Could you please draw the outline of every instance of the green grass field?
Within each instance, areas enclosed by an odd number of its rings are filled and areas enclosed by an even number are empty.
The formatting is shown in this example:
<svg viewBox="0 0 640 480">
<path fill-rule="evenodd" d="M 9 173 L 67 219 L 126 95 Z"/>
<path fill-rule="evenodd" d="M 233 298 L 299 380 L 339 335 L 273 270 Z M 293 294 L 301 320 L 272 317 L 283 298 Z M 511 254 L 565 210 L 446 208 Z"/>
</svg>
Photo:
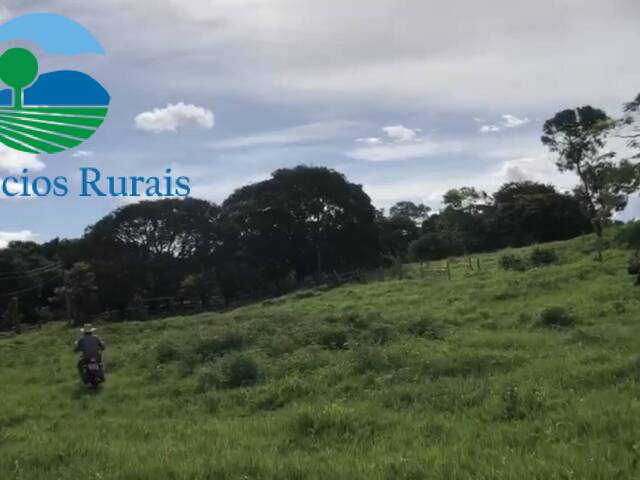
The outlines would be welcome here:
<svg viewBox="0 0 640 480">
<path fill-rule="evenodd" d="M 593 261 L 592 237 L 555 244 L 562 264 L 520 272 L 502 272 L 496 267 L 471 272 L 457 271 L 453 278 L 410 279 L 304 292 L 225 313 L 101 326 L 100 333 L 107 342 L 108 384 L 96 395 L 78 386 L 71 349 L 77 334 L 59 324 L 47 325 L 43 330 L 0 341 L 0 480 L 146 479 L 461 479 L 640 479 L 640 290 L 626 272 L 627 251 L 608 249 L 603 264 Z M 562 306 L 576 318 L 573 327 L 553 328 L 540 326 L 539 314 L 549 306 Z"/>
<path fill-rule="evenodd" d="M 21 109 L 2 107 L 0 111 L 0 141 L 10 147 L 22 151 L 35 154 L 42 153 L 55 153 L 76 147 L 90 137 L 103 122 L 108 111 L 107 107 L 25 107 Z"/>
</svg>

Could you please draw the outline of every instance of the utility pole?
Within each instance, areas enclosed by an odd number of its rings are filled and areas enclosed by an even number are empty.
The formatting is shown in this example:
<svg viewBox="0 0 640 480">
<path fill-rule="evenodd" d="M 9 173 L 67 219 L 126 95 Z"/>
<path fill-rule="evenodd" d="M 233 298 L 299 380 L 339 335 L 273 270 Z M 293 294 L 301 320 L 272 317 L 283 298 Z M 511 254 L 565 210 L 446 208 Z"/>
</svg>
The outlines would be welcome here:
<svg viewBox="0 0 640 480">
<path fill-rule="evenodd" d="M 67 313 L 68 325 L 72 328 L 75 324 L 74 320 L 72 316 L 71 301 L 69 290 L 69 283 L 68 272 L 64 272 L 64 294 Z"/>
</svg>

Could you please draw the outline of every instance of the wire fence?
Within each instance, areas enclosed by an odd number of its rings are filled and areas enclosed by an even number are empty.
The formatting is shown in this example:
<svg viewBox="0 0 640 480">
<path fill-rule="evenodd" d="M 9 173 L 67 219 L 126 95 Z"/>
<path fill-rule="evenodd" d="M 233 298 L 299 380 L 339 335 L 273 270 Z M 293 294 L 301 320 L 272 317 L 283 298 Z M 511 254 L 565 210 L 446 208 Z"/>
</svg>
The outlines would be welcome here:
<svg viewBox="0 0 640 480">
<path fill-rule="evenodd" d="M 126 311 L 116 310 L 104 311 L 93 316 L 93 321 L 113 322 L 131 320 L 157 319 L 179 315 L 190 315 L 208 312 L 222 312 L 248 305 L 321 287 L 334 288 L 345 284 L 381 282 L 392 280 L 417 279 L 427 281 L 450 280 L 498 267 L 498 256 L 484 254 L 480 256 L 469 256 L 407 264 L 397 263 L 389 267 L 365 270 L 357 269 L 340 272 L 335 271 L 325 274 L 307 278 L 304 282 L 278 294 L 271 292 L 251 292 L 225 299 L 220 293 L 212 288 L 211 296 L 196 301 L 179 295 L 158 297 L 140 298 L 136 306 L 131 305 Z M 34 269 L 31 274 L 54 273 L 52 277 L 35 286 L 21 290 L 0 294 L 0 298 L 10 296 L 17 296 L 35 290 L 62 277 L 58 265 L 50 265 L 42 269 Z M 0 331 L 4 331 L 3 336 L 12 334 L 6 331 L 12 328 L 0 315 Z M 41 326 L 40 324 L 22 325 L 22 331 L 28 331 Z"/>
</svg>

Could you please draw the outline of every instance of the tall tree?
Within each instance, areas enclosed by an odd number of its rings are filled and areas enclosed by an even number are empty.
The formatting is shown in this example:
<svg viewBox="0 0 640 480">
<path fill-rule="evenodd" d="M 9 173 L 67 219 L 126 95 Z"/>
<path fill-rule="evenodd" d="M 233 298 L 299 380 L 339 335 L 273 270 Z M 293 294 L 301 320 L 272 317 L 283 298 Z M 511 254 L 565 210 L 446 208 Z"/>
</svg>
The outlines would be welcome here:
<svg viewBox="0 0 640 480">
<path fill-rule="evenodd" d="M 410 201 L 399 201 L 390 208 L 389 213 L 390 218 L 406 218 L 412 220 L 417 224 L 421 224 L 427 218 L 431 208 L 423 204 L 416 204 Z"/>
<path fill-rule="evenodd" d="M 491 225 L 491 231 L 495 248 L 503 248 L 509 246 L 522 246 L 534 243 L 540 243 L 571 238 L 589 231 L 590 227 L 589 219 L 584 215 L 579 202 L 573 195 L 560 193 L 552 186 L 528 181 L 523 182 L 510 182 L 502 185 L 498 191 L 493 194 L 494 204 Z"/>
<path fill-rule="evenodd" d="M 443 197 L 444 208 L 439 215 L 435 216 L 423 225 L 423 231 L 429 231 L 438 232 L 440 238 L 448 238 L 452 247 L 452 254 L 461 248 L 462 253 L 482 250 L 488 248 L 486 243 L 489 215 L 492 209 L 491 198 L 486 192 L 480 191 L 473 187 L 463 187 L 447 191 Z"/>
<path fill-rule="evenodd" d="M 616 123 L 602 110 L 589 106 L 585 106 L 574 109 L 569 109 L 559 112 L 552 118 L 546 121 L 543 127 L 542 143 L 558 155 L 556 164 L 560 171 L 571 171 L 576 173 L 580 180 L 576 193 L 581 200 L 597 237 L 598 258 L 602 260 L 602 238 L 604 226 L 610 219 L 614 211 L 622 210 L 626 206 L 629 194 L 637 191 L 640 181 L 638 167 L 626 160 L 618 162 L 614 161 L 615 153 L 607 148 L 607 139 Z"/>
<path fill-rule="evenodd" d="M 381 253 L 391 259 L 399 258 L 403 260 L 408 252 L 408 245 L 420 236 L 420 230 L 415 219 L 406 216 L 398 215 L 387 217 L 382 214 L 376 216 L 376 223 L 379 231 L 381 246 Z"/>
<path fill-rule="evenodd" d="M 7 309 L 4 315 L 4 323 L 9 327 L 14 330 L 15 333 L 21 333 L 22 329 L 22 321 L 24 317 L 20 309 L 18 299 L 17 297 L 12 297 L 8 304 Z"/>
<path fill-rule="evenodd" d="M 626 139 L 629 147 L 640 150 L 640 93 L 632 101 L 625 104 L 624 109 L 625 114 L 621 123 L 625 127 L 620 136 Z M 640 158 L 640 153 L 636 153 L 632 158 Z"/>
<path fill-rule="evenodd" d="M 90 265 L 84 262 L 78 262 L 72 266 L 70 270 L 65 273 L 65 278 L 64 285 L 56 289 L 58 302 L 66 308 L 70 317 L 68 320 L 69 324 L 73 326 L 87 322 L 98 310 L 97 295 L 96 297 L 97 288 L 95 281 L 95 276 Z"/>
<path fill-rule="evenodd" d="M 112 309 L 125 310 L 134 294 L 144 292 L 152 297 L 174 297 L 184 277 L 192 273 L 206 272 L 215 269 L 218 251 L 222 243 L 220 228 L 220 207 L 203 200 L 188 198 L 142 202 L 117 209 L 87 229 L 83 240 L 85 244 L 82 249 L 87 256 L 95 272 L 101 300 L 104 307 Z"/>
<path fill-rule="evenodd" d="M 48 260 L 43 254 L 42 248 L 34 242 L 11 242 L 7 248 L 0 250 L 0 292 L 0 312 L 5 311 L 12 296 L 17 295 L 20 301 L 20 307 L 23 314 L 25 323 L 35 323 L 38 319 L 38 311 L 40 307 L 47 305 L 48 298 L 53 294 L 53 290 L 62 283 L 60 270 L 56 262 Z"/>
<path fill-rule="evenodd" d="M 232 194 L 223 204 L 224 213 L 238 227 L 239 245 L 254 264 L 259 266 L 263 273 L 273 279 L 282 279 L 292 270 L 299 280 L 310 274 L 357 267 L 375 263 L 378 258 L 378 240 L 374 221 L 375 211 L 368 196 L 364 192 L 361 186 L 348 182 L 342 174 L 326 168 L 299 166 L 293 169 L 281 169 L 273 173 L 271 179 L 241 188 Z"/>
</svg>

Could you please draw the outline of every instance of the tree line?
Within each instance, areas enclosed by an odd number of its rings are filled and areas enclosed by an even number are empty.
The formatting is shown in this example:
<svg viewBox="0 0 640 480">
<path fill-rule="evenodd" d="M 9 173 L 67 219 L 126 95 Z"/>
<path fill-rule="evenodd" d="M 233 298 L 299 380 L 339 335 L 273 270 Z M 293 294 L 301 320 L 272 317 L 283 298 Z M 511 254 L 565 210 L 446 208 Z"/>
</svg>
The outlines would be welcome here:
<svg viewBox="0 0 640 480">
<path fill-rule="evenodd" d="M 167 302 L 184 302 L 206 308 L 213 297 L 221 297 L 226 305 L 242 295 L 275 295 L 290 291 L 309 281 L 320 282 L 335 272 L 382 267 L 407 260 L 433 260 L 464 254 L 571 238 L 592 231 L 601 239 L 603 228 L 612 221 L 613 212 L 622 210 L 640 185 L 640 169 L 635 152 L 640 149 L 640 128 L 636 118 L 640 110 L 640 95 L 626 105 L 624 118 L 612 119 L 602 110 L 589 106 L 563 110 L 544 123 L 542 141 L 555 156 L 559 170 L 575 172 L 580 182 L 572 192 L 560 192 L 552 185 L 527 181 L 507 183 L 491 194 L 468 185 L 445 192 L 439 212 L 410 201 L 399 201 L 387 211 L 376 210 L 364 189 L 330 168 L 303 166 L 277 170 L 266 180 L 238 188 L 221 205 L 195 198 L 146 201 L 118 208 L 86 229 L 79 239 L 55 239 L 45 243 L 13 242 L 0 253 L 0 312 L 4 312 L 4 327 L 47 321 L 55 317 L 70 318 L 79 323 L 99 312 L 110 311 L 115 319 L 140 318 Z M 631 153 L 620 158 L 609 140 L 615 137 L 623 139 Z"/>
</svg>

